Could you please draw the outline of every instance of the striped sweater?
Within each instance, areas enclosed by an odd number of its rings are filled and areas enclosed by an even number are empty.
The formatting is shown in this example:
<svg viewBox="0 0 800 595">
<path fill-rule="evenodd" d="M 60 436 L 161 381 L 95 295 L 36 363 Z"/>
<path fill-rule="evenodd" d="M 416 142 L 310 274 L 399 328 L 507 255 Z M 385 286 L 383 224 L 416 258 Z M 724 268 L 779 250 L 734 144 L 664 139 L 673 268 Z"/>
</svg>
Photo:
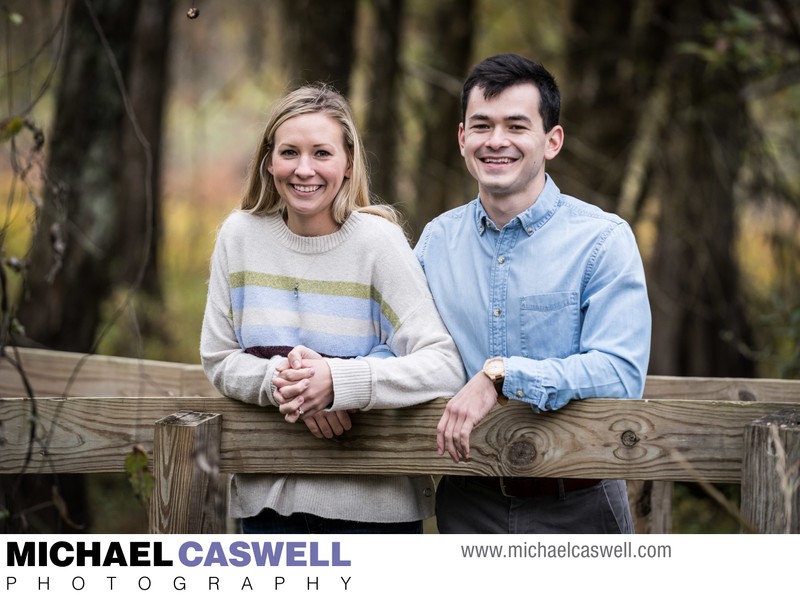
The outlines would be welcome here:
<svg viewBox="0 0 800 595">
<path fill-rule="evenodd" d="M 315 238 L 294 235 L 279 216 L 258 216 L 236 211 L 220 227 L 213 256 L 201 340 L 201 357 L 205 371 L 216 388 L 226 396 L 262 406 L 274 405 L 271 379 L 288 350 L 300 343 L 328 356 L 334 388 L 333 409 L 395 408 L 453 394 L 464 384 L 464 372 L 458 353 L 434 306 L 423 273 L 400 228 L 379 217 L 354 212 L 336 233 Z M 422 519 L 433 514 L 432 483 L 430 477 L 241 475 L 233 477 L 231 489 L 231 514 L 237 517 L 251 517 L 267 506 L 284 515 L 305 511 L 324 517 L 376 522 L 396 522 Z M 387 348 L 398 357 L 384 357 Z"/>
</svg>

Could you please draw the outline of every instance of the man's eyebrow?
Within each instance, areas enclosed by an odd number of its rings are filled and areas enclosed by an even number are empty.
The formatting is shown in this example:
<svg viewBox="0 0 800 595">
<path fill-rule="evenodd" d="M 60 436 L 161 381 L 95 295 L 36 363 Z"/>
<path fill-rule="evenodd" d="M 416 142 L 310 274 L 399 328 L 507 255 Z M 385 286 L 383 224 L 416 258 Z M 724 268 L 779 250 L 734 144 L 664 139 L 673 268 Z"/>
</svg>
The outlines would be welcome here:
<svg viewBox="0 0 800 595">
<path fill-rule="evenodd" d="M 504 121 L 520 121 L 528 123 L 532 123 L 531 118 L 523 114 L 512 114 L 503 118 Z M 470 121 L 485 121 L 490 119 L 489 115 L 478 113 L 472 115 L 467 119 Z"/>
<path fill-rule="evenodd" d="M 512 114 L 504 118 L 504 121 L 509 122 L 521 122 L 529 124 L 533 124 L 531 118 L 526 115 L 522 114 Z"/>
</svg>

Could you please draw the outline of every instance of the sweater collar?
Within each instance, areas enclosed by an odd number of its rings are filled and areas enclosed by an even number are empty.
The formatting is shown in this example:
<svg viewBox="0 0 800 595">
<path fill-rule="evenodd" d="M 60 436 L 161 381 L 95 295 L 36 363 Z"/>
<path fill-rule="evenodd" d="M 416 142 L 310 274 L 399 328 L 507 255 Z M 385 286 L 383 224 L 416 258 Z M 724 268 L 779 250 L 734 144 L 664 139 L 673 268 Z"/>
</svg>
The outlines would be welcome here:
<svg viewBox="0 0 800 595">
<path fill-rule="evenodd" d="M 365 215 L 357 212 L 353 212 L 339 229 L 333 233 L 322 236 L 301 236 L 292 232 L 285 223 L 280 213 L 265 216 L 269 230 L 279 242 L 289 249 L 298 253 L 315 254 L 327 252 L 335 248 L 345 241 L 353 232 Z"/>
</svg>

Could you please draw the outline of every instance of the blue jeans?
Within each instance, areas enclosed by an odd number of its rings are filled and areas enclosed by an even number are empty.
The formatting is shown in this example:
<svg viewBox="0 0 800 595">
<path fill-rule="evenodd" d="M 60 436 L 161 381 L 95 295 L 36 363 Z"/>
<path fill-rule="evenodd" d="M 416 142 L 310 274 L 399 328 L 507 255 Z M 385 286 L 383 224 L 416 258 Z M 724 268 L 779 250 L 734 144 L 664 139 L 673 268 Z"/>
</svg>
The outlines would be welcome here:
<svg viewBox="0 0 800 595">
<path fill-rule="evenodd" d="M 265 508 L 256 516 L 241 519 L 241 528 L 243 533 L 248 534 L 398 534 L 402 533 L 415 534 L 422 533 L 423 525 L 422 521 L 399 522 L 389 523 L 367 522 L 339 519 L 329 519 L 306 513 L 294 513 L 288 516 L 284 516 L 271 509 Z"/>
</svg>

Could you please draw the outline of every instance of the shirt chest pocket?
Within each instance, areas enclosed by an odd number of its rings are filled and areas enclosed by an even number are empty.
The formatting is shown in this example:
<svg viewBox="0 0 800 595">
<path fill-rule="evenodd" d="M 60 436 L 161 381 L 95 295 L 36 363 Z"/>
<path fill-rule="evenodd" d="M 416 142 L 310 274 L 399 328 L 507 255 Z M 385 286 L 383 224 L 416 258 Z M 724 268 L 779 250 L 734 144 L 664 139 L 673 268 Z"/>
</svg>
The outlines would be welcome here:
<svg viewBox="0 0 800 595">
<path fill-rule="evenodd" d="M 560 358 L 577 353 L 579 344 L 580 311 L 577 291 L 530 295 L 520 298 L 520 324 L 522 356 L 533 359 Z"/>
</svg>

